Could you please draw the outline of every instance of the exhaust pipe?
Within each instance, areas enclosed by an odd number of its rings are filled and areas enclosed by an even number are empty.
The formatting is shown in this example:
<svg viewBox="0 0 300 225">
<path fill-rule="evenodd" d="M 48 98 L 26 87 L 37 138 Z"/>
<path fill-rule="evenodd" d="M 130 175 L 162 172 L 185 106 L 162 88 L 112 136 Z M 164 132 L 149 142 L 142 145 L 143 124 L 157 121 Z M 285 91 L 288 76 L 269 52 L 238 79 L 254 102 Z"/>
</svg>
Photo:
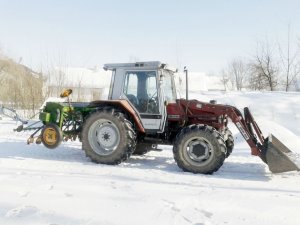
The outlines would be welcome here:
<svg viewBox="0 0 300 225">
<path fill-rule="evenodd" d="M 287 148 L 282 142 L 277 139 L 274 135 L 270 134 L 268 138 L 265 139 L 265 143 L 267 147 L 265 153 L 265 159 L 270 171 L 273 173 L 278 173 L 292 171 L 300 171 L 300 167 L 296 163 L 296 157 L 293 157 L 293 155 L 292 151 Z"/>
</svg>

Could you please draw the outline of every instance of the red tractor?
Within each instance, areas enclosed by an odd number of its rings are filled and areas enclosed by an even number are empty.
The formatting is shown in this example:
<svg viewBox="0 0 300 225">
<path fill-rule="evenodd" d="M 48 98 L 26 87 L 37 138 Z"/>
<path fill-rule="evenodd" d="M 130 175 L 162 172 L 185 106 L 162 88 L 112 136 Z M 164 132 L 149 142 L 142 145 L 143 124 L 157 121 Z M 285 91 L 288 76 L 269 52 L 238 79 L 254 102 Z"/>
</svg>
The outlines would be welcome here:
<svg viewBox="0 0 300 225">
<path fill-rule="evenodd" d="M 235 124 L 250 147 L 252 155 L 258 156 L 267 164 L 272 172 L 282 172 L 294 170 L 300 170 L 298 166 L 289 159 L 288 154 L 290 150 L 283 145 L 279 140 L 272 135 L 265 139 L 247 107 L 244 111 L 244 115 L 236 108 L 232 106 L 217 104 L 213 100 L 209 103 L 196 100 L 182 99 L 177 99 L 174 78 L 175 70 L 160 62 L 145 62 L 114 64 L 105 64 L 103 69 L 112 71 L 112 78 L 108 100 L 102 100 L 85 103 L 66 102 L 64 103 L 48 102 L 40 115 L 40 119 L 44 124 L 30 137 L 29 142 L 33 142 L 34 136 L 38 131 L 42 130 L 38 136 L 36 142 L 42 142 L 47 148 L 56 148 L 62 140 L 74 139 L 79 138 L 82 142 L 82 147 L 88 157 L 96 163 L 111 164 L 118 164 L 127 159 L 133 154 L 142 154 L 152 150 L 157 150 L 157 145 L 172 143 L 174 158 L 179 167 L 186 171 L 205 174 L 211 174 L 219 169 L 223 165 L 225 158 L 229 156 L 234 146 L 234 140 L 232 134 L 227 126 L 230 120 Z M 60 97 L 68 97 L 72 91 L 67 89 Z"/>
</svg>

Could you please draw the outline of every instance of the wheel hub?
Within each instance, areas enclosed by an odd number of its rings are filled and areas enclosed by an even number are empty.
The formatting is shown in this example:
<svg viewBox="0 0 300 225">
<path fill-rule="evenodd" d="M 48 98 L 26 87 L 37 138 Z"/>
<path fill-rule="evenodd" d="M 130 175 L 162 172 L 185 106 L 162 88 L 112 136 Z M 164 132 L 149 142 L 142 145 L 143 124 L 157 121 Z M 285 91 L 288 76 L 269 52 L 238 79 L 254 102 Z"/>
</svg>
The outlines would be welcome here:
<svg viewBox="0 0 300 225">
<path fill-rule="evenodd" d="M 99 132 L 98 135 L 97 134 L 99 144 L 105 148 L 105 150 L 111 150 L 117 143 L 117 137 L 115 129 L 109 123 L 108 125 L 104 125 L 100 126 L 99 130 L 97 131 Z"/>
<path fill-rule="evenodd" d="M 103 136 L 103 140 L 106 141 L 108 141 L 110 139 L 110 135 L 107 133 L 106 132 Z"/>
<path fill-rule="evenodd" d="M 196 161 L 202 161 L 209 158 L 209 155 L 210 149 L 208 145 L 208 144 L 203 141 L 199 140 L 195 140 L 197 141 L 193 141 L 189 144 L 188 153 L 191 159 L 195 160 Z"/>
<path fill-rule="evenodd" d="M 50 145 L 54 145 L 55 144 L 57 140 L 57 136 L 55 130 L 52 128 L 47 128 L 44 132 L 44 137 L 43 137 L 45 142 Z"/>
<path fill-rule="evenodd" d="M 89 143 L 90 141 L 92 147 L 97 154 L 102 155 L 108 155 L 112 153 L 112 152 L 116 150 L 120 142 L 120 134 L 118 129 L 115 124 L 108 120 L 104 119 L 100 119 L 94 123 L 91 127 L 88 135 Z"/>
</svg>

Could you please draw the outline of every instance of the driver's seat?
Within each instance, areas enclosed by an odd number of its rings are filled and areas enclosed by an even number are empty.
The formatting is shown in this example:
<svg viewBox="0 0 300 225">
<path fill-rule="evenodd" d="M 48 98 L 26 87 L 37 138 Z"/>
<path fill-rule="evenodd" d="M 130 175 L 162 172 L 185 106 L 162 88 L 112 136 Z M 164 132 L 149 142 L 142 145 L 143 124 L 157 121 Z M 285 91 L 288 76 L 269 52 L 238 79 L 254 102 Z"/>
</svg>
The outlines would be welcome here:
<svg viewBox="0 0 300 225">
<path fill-rule="evenodd" d="M 138 109 L 140 113 L 147 113 L 147 106 L 148 100 L 146 99 L 141 99 L 137 100 L 139 101 Z"/>
<path fill-rule="evenodd" d="M 136 96 L 132 94 L 127 94 L 126 96 L 131 103 L 137 108 L 138 108 L 139 104 L 139 102 Z"/>
</svg>

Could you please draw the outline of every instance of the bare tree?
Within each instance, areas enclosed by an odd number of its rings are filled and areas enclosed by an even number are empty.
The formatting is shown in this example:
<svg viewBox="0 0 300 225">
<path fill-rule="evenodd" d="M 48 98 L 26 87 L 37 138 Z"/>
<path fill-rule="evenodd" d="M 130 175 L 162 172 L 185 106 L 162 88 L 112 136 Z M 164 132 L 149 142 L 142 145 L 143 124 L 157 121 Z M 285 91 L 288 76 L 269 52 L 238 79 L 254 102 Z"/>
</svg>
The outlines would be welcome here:
<svg viewBox="0 0 300 225">
<path fill-rule="evenodd" d="M 224 69 L 222 69 L 221 74 L 221 79 L 220 81 L 223 86 L 224 86 L 224 90 L 229 90 L 230 88 L 229 89 L 229 84 L 230 80 L 226 70 Z"/>
<path fill-rule="evenodd" d="M 251 64 L 251 76 L 249 80 L 256 83 L 256 87 L 260 89 L 269 89 L 270 91 L 274 91 L 278 84 L 278 80 L 279 68 L 277 65 L 277 61 L 274 54 L 272 49 L 270 47 L 268 42 L 263 43 L 262 41 L 258 46 L 257 52 Z M 253 82 L 252 84 L 249 85 L 253 85 Z"/>
<path fill-rule="evenodd" d="M 0 47 L 0 84 L 4 84 L 5 78 L 5 70 L 6 70 L 8 66 L 8 62 L 7 60 L 2 54 L 2 52 Z"/>
<path fill-rule="evenodd" d="M 281 45 L 279 43 L 279 53 L 282 64 L 285 81 L 284 80 L 285 91 L 289 90 L 291 84 L 292 84 L 296 81 L 297 75 L 298 77 L 300 73 L 300 69 L 299 66 L 297 62 L 297 57 L 299 53 L 299 48 L 296 48 L 296 50 L 292 51 L 291 47 L 290 32 L 291 34 L 290 25 L 289 23 L 288 27 L 287 40 L 287 44 L 286 49 L 283 50 Z"/>
<path fill-rule="evenodd" d="M 26 108 L 30 109 L 32 113 L 32 115 L 35 115 L 36 114 L 36 110 L 39 108 L 41 103 L 43 99 L 42 87 L 43 85 L 43 79 L 41 74 L 35 74 L 31 71 L 24 71 L 25 74 L 24 75 L 25 79 L 24 82 L 27 90 L 26 91 L 23 95 L 24 96 L 26 96 L 26 103 L 27 107 Z"/>
<path fill-rule="evenodd" d="M 0 84 L 3 84 L 4 82 L 4 70 L 6 65 L 1 61 L 0 64 Z"/>
<path fill-rule="evenodd" d="M 252 62 L 249 66 L 250 70 L 249 71 L 248 84 L 248 88 L 251 90 L 265 90 L 266 88 L 266 83 L 263 77 L 260 73 L 257 73 L 257 68 L 255 64 L 253 63 Z"/>
<path fill-rule="evenodd" d="M 246 82 L 249 70 L 248 64 L 243 61 L 244 60 L 238 59 L 233 59 L 232 61 L 228 63 L 227 68 L 222 70 L 221 73 L 221 82 L 224 86 L 225 90 L 230 89 L 242 90 L 246 85 L 245 82 Z"/>
<path fill-rule="evenodd" d="M 248 65 L 243 61 L 240 59 L 234 59 L 229 65 L 229 71 L 231 78 L 232 81 L 237 90 L 242 90 L 242 89 L 245 85 L 244 83 L 247 77 L 249 69 L 248 70 Z"/>
<path fill-rule="evenodd" d="M 55 97 L 59 96 L 59 95 L 66 86 L 67 81 L 66 78 L 67 66 L 67 62 L 65 54 L 59 53 L 58 53 L 57 57 L 51 57 L 50 58 L 48 54 L 46 54 L 45 64 L 41 66 L 41 71 L 43 71 L 44 77 L 43 76 L 44 84 L 44 93 L 45 99 L 51 96 L 52 97 L 56 96 Z"/>
<path fill-rule="evenodd" d="M 83 101 L 83 96 L 84 96 L 82 92 L 83 92 L 82 88 L 83 89 L 82 85 L 83 81 L 83 74 L 78 78 L 77 82 L 78 83 L 73 86 L 76 87 L 77 87 L 77 101 Z"/>
<path fill-rule="evenodd" d="M 55 83 L 57 88 L 57 92 L 56 95 L 59 96 L 59 95 L 65 87 L 66 83 L 66 72 L 65 68 L 59 68 L 57 71 L 55 78 Z"/>
<path fill-rule="evenodd" d="M 41 75 L 36 73 L 27 67 L 18 63 L 13 60 L 8 58 L 3 58 L 5 59 L 0 59 L 1 75 L 2 73 L 1 79 L 0 100 L 3 104 L 8 105 L 14 108 L 19 109 L 23 109 L 29 113 L 28 115 L 33 115 L 36 111 L 36 109 L 40 106 L 42 99 L 42 82 Z"/>
</svg>

